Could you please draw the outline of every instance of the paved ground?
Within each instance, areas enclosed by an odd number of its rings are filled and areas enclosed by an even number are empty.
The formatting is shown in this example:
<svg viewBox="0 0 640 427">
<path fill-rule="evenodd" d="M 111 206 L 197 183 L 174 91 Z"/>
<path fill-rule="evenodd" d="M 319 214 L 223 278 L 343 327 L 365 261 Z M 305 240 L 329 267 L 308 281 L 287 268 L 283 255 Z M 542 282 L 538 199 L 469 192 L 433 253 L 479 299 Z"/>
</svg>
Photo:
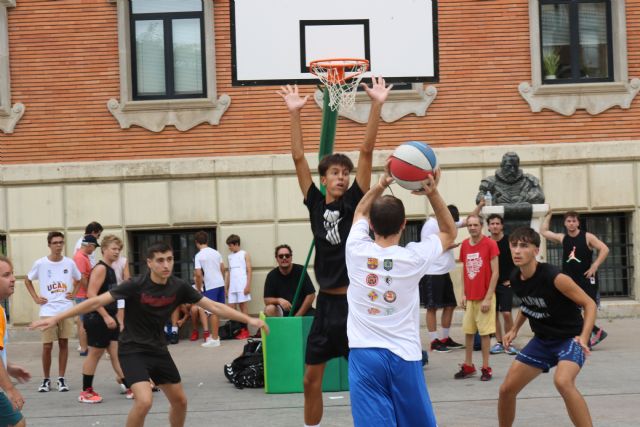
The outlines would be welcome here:
<svg viewBox="0 0 640 427">
<path fill-rule="evenodd" d="M 184 341 L 170 349 L 181 372 L 189 401 L 188 426 L 268 426 L 285 427 L 302 425 L 303 400 L 301 394 L 267 395 L 261 390 L 237 390 L 223 377 L 222 366 L 241 352 L 242 341 L 226 341 L 218 349 L 205 349 L 194 343 Z M 27 342 L 34 335 L 18 332 L 9 348 L 11 360 L 26 366 L 34 376 L 32 382 L 20 387 L 27 400 L 24 412 L 30 426 L 67 427 L 85 426 L 108 427 L 123 426 L 131 403 L 119 395 L 108 360 L 100 361 L 94 387 L 104 396 L 104 402 L 97 405 L 79 404 L 76 399 L 81 385 L 80 367 L 83 359 L 72 351 L 67 377 L 72 390 L 67 393 L 40 393 L 36 391 L 41 375 L 39 343 Z M 602 320 L 610 335 L 593 353 L 578 380 L 579 386 L 586 397 L 596 426 L 617 427 L 639 426 L 640 418 L 640 367 L 638 363 L 640 318 Z M 453 381 L 453 375 L 462 359 L 463 349 L 446 354 L 432 354 L 425 375 L 440 427 L 475 427 L 496 425 L 497 391 L 512 360 L 510 355 L 493 356 L 494 381 L 483 383 L 477 378 Z M 552 374 L 537 378 L 519 397 L 516 426 L 537 426 L 545 424 L 556 427 L 571 426 L 562 401 L 553 385 Z M 352 426 L 348 392 L 326 394 L 323 427 Z M 167 402 L 161 394 L 155 394 L 155 403 L 146 425 L 167 426 Z M 523 332 L 517 343 L 523 344 L 531 336 L 529 331 Z M 454 339 L 461 341 L 461 335 L 453 328 Z M 476 352 L 474 356 L 478 362 L 480 354 Z"/>
</svg>

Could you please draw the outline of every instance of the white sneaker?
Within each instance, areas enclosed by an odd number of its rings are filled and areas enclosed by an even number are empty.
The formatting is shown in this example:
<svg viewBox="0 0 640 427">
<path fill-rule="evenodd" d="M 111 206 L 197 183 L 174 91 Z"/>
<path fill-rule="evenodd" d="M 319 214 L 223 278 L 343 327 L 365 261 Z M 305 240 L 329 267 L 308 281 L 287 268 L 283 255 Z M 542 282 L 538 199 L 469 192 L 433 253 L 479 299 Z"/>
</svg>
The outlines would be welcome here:
<svg viewBox="0 0 640 427">
<path fill-rule="evenodd" d="M 205 343 L 201 344 L 202 347 L 209 348 L 218 347 L 221 345 L 220 340 L 221 339 L 212 339 L 210 336 Z"/>
<path fill-rule="evenodd" d="M 57 383 L 57 387 L 59 392 L 65 392 L 69 391 L 69 388 L 66 383 L 65 379 L 63 377 L 59 377 Z"/>
<path fill-rule="evenodd" d="M 119 385 L 120 390 L 120 394 L 127 394 L 127 393 L 129 389 L 122 383 L 118 383 Z"/>
</svg>

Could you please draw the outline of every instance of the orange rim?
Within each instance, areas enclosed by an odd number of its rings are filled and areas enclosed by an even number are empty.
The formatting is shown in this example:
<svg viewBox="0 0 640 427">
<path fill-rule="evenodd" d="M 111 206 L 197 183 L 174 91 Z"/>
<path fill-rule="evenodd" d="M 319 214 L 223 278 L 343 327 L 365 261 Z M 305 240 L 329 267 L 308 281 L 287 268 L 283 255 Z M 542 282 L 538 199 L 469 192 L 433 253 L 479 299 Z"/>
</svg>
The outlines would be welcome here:
<svg viewBox="0 0 640 427">
<path fill-rule="evenodd" d="M 334 58 L 330 59 L 324 59 L 311 61 L 309 67 L 311 73 L 318 76 L 315 69 L 317 67 L 327 69 L 327 74 L 326 76 L 328 83 L 335 84 L 341 84 L 367 71 L 369 67 L 369 61 L 365 59 L 355 58 Z M 348 70 L 356 69 L 353 71 L 348 71 Z"/>
</svg>

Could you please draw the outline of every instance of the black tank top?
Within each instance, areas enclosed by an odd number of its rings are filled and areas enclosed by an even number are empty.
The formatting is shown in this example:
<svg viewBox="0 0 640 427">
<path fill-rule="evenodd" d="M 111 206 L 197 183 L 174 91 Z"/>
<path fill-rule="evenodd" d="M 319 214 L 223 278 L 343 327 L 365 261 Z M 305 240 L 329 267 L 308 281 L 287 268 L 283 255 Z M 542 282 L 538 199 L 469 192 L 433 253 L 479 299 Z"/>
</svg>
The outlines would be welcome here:
<svg viewBox="0 0 640 427">
<path fill-rule="evenodd" d="M 584 273 L 592 266 L 593 252 L 588 246 L 586 239 L 586 232 L 581 230 L 574 238 L 565 233 L 562 243 L 563 249 L 563 254 L 562 271 L 573 279 L 579 286 L 584 287 L 589 280 L 584 277 Z"/>
<path fill-rule="evenodd" d="M 113 288 L 117 286 L 117 278 L 114 269 L 102 261 L 99 261 L 97 265 L 103 265 L 106 269 L 105 278 L 97 294 L 100 295 L 111 290 Z M 104 306 L 105 310 L 110 314 L 108 315 L 114 316 L 117 312 L 117 304 L 115 300 L 114 302 Z"/>
</svg>

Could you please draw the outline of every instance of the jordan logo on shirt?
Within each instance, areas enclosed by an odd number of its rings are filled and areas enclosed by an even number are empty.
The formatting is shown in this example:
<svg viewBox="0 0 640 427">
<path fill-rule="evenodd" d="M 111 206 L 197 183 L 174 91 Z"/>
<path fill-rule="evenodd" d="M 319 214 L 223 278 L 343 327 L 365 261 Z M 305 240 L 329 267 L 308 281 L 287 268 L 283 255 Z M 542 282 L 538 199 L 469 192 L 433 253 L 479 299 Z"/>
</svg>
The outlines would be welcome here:
<svg viewBox="0 0 640 427">
<path fill-rule="evenodd" d="M 579 263 L 581 263 L 581 260 L 577 258 L 575 254 L 576 248 L 574 245 L 573 248 L 568 257 L 566 261 L 566 263 L 569 263 L 571 261 L 575 261 Z"/>
<path fill-rule="evenodd" d="M 328 209 L 324 212 L 323 216 L 325 220 L 323 224 L 326 231 L 326 240 L 333 245 L 337 245 L 341 243 L 341 240 L 339 232 L 339 224 L 342 219 L 338 210 L 333 211 Z"/>
</svg>

